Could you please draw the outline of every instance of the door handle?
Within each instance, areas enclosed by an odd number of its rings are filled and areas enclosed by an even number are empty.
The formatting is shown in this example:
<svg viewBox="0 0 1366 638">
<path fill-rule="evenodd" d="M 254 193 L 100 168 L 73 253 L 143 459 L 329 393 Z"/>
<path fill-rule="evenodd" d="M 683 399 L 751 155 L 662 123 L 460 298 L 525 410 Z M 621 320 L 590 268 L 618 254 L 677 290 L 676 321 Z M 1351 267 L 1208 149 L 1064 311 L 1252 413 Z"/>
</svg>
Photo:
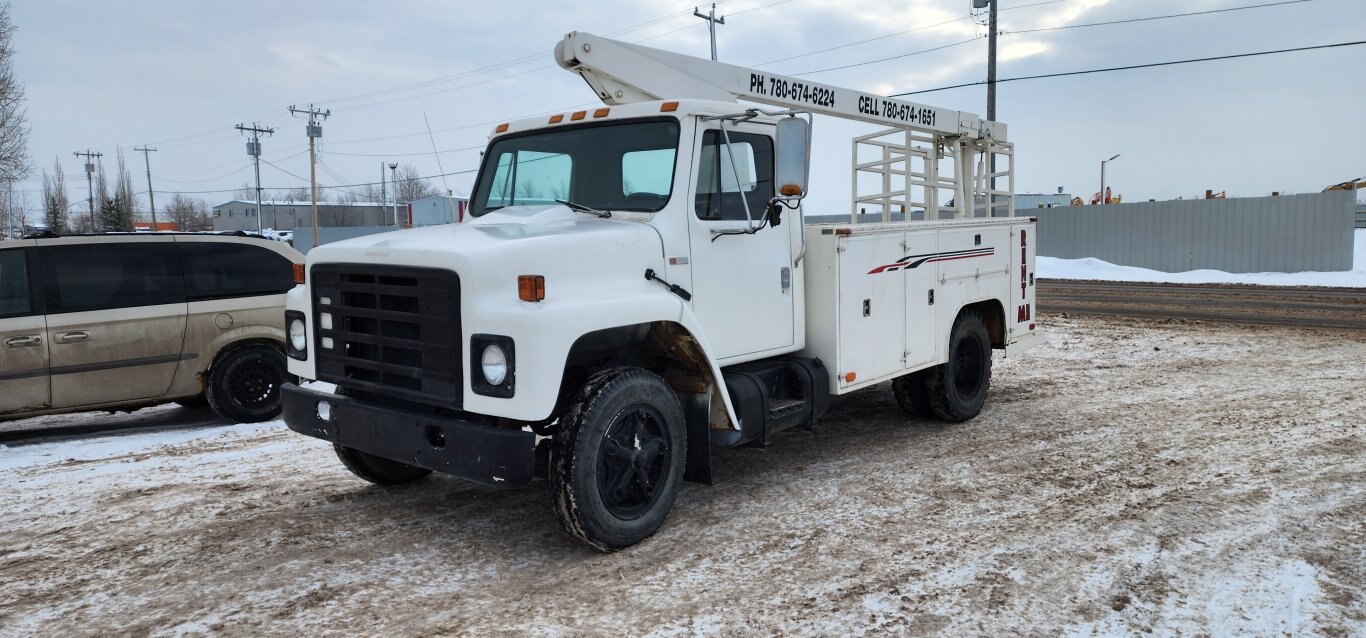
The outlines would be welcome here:
<svg viewBox="0 0 1366 638">
<path fill-rule="evenodd" d="M 82 331 L 72 331 L 59 334 L 56 338 L 56 341 L 60 343 L 78 343 L 88 340 L 90 336 L 88 332 Z"/>
<path fill-rule="evenodd" d="M 41 343 L 41 337 L 37 336 L 18 336 L 5 339 L 3 343 L 6 348 L 19 348 L 36 346 Z"/>
</svg>

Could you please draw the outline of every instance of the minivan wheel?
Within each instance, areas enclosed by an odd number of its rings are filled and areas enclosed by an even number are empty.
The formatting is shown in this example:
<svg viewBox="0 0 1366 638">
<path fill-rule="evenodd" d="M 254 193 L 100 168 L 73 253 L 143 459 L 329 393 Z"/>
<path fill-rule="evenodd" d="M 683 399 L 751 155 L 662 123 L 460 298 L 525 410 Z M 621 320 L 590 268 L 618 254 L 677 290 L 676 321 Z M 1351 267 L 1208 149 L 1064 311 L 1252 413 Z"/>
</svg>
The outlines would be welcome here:
<svg viewBox="0 0 1366 638">
<path fill-rule="evenodd" d="M 274 418 L 281 413 L 281 385 L 287 380 L 287 370 L 283 353 L 277 349 L 266 345 L 249 345 L 232 350 L 221 357 L 211 370 L 205 393 L 209 405 L 220 416 L 241 423 L 266 421 Z"/>
</svg>

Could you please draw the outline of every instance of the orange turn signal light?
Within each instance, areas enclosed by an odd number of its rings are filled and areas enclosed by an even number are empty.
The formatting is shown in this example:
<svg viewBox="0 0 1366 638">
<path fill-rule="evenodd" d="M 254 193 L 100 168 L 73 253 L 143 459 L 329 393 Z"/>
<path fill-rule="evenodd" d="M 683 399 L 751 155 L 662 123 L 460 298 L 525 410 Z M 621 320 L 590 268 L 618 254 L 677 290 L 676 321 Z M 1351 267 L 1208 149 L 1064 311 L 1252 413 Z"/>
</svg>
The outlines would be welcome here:
<svg viewBox="0 0 1366 638">
<path fill-rule="evenodd" d="M 554 124 L 562 122 L 564 118 L 564 114 L 556 114 L 549 117 L 549 123 Z"/>
<path fill-rule="evenodd" d="M 780 187 L 780 195 L 787 197 L 800 196 L 802 193 L 802 189 L 800 186 L 792 184 L 787 184 Z"/>
<path fill-rule="evenodd" d="M 537 302 L 542 301 L 545 297 L 545 280 L 543 275 L 520 275 L 518 278 L 518 291 L 519 297 L 522 301 L 533 302 Z"/>
<path fill-rule="evenodd" d="M 507 131 L 509 127 L 509 123 L 502 123 L 497 126 L 495 130 L 496 133 L 502 133 Z"/>
<path fill-rule="evenodd" d="M 678 101 L 669 101 L 661 104 L 660 112 L 672 112 L 676 111 L 679 105 Z"/>
<path fill-rule="evenodd" d="M 849 372 L 844 375 L 845 382 L 850 383 L 854 382 L 857 377 L 856 372 Z"/>
<path fill-rule="evenodd" d="M 301 284 L 305 283 L 306 275 L 305 264 L 299 263 L 293 263 L 293 280 L 295 284 Z"/>
</svg>

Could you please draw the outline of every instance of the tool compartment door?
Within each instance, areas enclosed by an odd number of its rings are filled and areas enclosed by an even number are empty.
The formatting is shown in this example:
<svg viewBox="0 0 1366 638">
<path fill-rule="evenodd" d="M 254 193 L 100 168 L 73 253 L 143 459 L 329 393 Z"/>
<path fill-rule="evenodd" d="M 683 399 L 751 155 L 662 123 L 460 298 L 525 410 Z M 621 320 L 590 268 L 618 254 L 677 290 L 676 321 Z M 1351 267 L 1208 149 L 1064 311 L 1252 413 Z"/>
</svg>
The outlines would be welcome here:
<svg viewBox="0 0 1366 638">
<path fill-rule="evenodd" d="M 936 309 L 939 299 L 938 264 L 933 258 L 938 254 L 939 234 L 935 229 L 906 232 L 906 247 L 903 265 L 894 274 L 903 279 L 905 290 L 905 368 L 920 368 L 942 362 L 936 359 L 944 337 L 940 332 Z"/>
<path fill-rule="evenodd" d="M 899 263 L 904 256 L 905 232 L 883 233 L 852 235 L 840 238 L 839 300 L 838 305 L 839 327 L 839 359 L 837 373 L 840 389 L 866 385 L 904 370 L 906 306 L 906 287 Z"/>
</svg>

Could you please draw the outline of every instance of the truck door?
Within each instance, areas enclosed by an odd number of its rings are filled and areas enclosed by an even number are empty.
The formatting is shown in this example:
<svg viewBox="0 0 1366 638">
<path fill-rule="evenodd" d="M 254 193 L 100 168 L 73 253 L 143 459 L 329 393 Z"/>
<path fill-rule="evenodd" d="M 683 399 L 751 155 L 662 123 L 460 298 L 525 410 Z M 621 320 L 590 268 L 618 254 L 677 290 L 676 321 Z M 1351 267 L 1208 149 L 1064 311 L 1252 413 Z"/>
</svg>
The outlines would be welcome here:
<svg viewBox="0 0 1366 638">
<path fill-rule="evenodd" d="M 38 251 L 44 289 L 52 382 L 52 407 L 69 407 L 160 397 L 168 391 L 182 354 L 186 317 L 184 286 L 175 245 L 170 236 L 41 246 Z"/>
<path fill-rule="evenodd" d="M 693 177 L 692 200 L 689 204 L 693 308 L 705 330 L 707 342 L 718 360 L 753 359 L 752 355 L 792 346 L 795 342 L 792 248 L 788 229 L 768 227 L 763 221 L 767 204 L 774 192 L 773 126 L 725 123 L 725 135 L 718 121 L 700 123 L 694 149 L 697 170 Z M 782 223 L 799 223 L 794 216 L 785 216 Z M 754 226 L 760 229 L 748 235 L 743 232 Z"/>
<path fill-rule="evenodd" d="M 6 248 L 0 251 L 0 390 L 0 414 L 40 409 L 50 405 L 50 391 L 48 371 L 48 344 L 45 333 L 46 325 L 35 292 L 31 253 L 31 249 L 25 250 L 36 242 L 28 240 L 5 242 Z"/>
</svg>

